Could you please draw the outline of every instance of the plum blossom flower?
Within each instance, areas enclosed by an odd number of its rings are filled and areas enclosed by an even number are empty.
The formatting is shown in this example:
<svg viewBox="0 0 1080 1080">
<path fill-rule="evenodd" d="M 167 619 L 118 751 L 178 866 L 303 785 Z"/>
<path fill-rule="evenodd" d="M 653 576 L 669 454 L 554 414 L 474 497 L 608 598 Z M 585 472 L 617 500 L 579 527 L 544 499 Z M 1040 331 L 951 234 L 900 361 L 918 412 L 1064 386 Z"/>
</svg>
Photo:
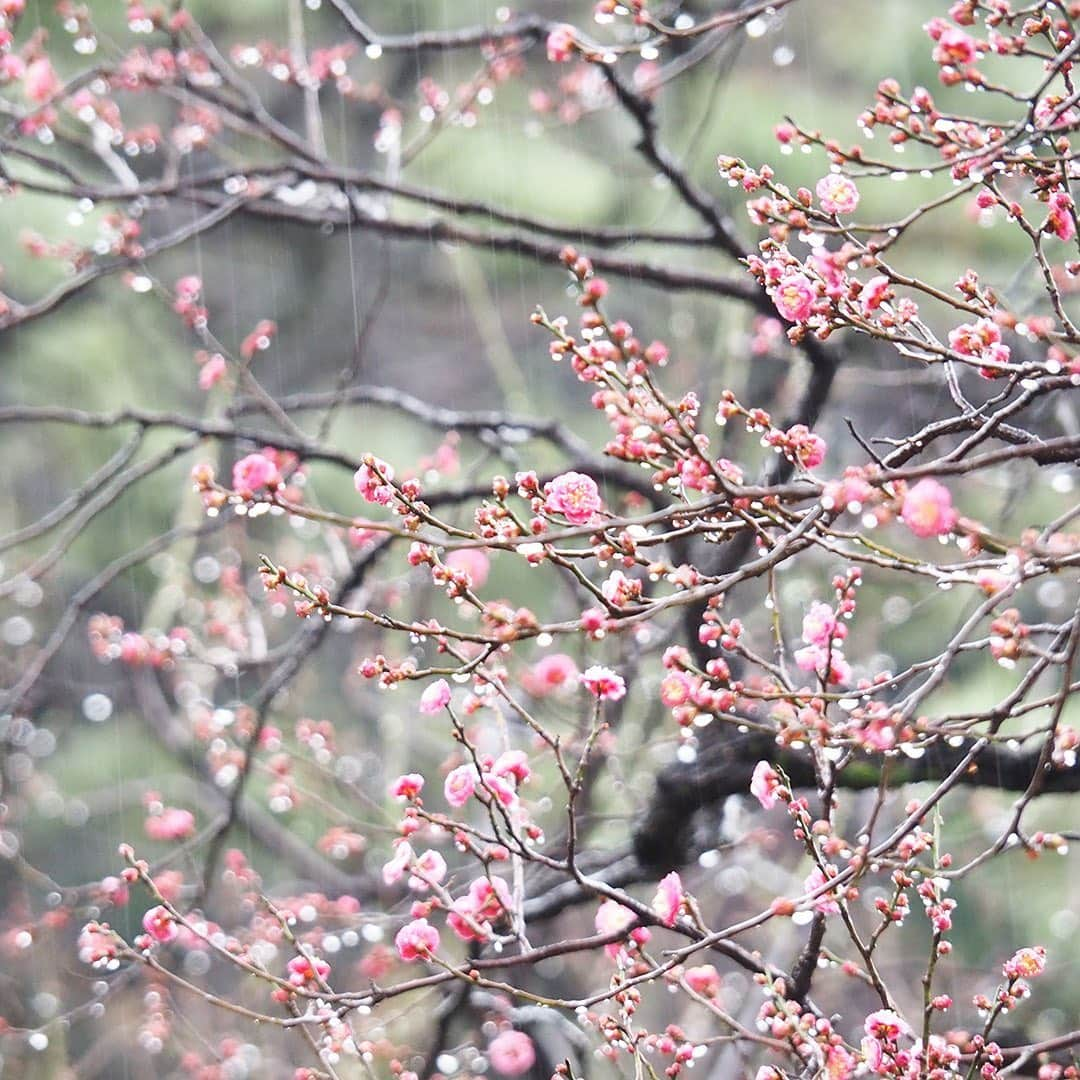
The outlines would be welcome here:
<svg viewBox="0 0 1080 1080">
<path fill-rule="evenodd" d="M 975 63 L 978 58 L 977 41 L 961 30 L 954 27 L 948 27 L 940 31 L 932 57 L 936 63 L 953 67 L 964 67 Z"/>
<path fill-rule="evenodd" d="M 175 940 L 179 933 L 179 927 L 172 914 L 164 905 L 158 905 L 148 910 L 143 917 L 142 923 L 144 931 L 159 943 L 167 943 Z"/>
<path fill-rule="evenodd" d="M 1060 240 L 1067 242 L 1073 239 L 1076 234 L 1073 199 L 1066 191 L 1060 190 L 1050 195 L 1048 202 L 1048 216 L 1043 229 L 1054 233 Z"/>
<path fill-rule="evenodd" d="M 815 189 L 822 209 L 829 214 L 852 214 L 859 203 L 860 195 L 854 182 L 849 178 L 837 173 L 831 173 L 818 181 Z"/>
<path fill-rule="evenodd" d="M 1071 128 L 1075 125 L 1080 114 L 1077 110 L 1067 105 L 1066 100 L 1059 95 L 1054 94 L 1044 97 L 1037 103 L 1034 113 L 1034 117 L 1037 127 L 1041 129 L 1067 127 Z"/>
<path fill-rule="evenodd" d="M 660 685 L 660 700 L 667 708 L 677 708 L 685 704 L 690 700 L 695 684 L 691 676 L 684 671 L 673 670 L 666 675 Z"/>
<path fill-rule="evenodd" d="M 456 808 L 462 807 L 476 791 L 477 777 L 475 768 L 470 765 L 463 765 L 454 769 L 447 775 L 444 786 L 444 792 L 447 803 Z"/>
<path fill-rule="evenodd" d="M 204 391 L 208 391 L 224 377 L 227 367 L 224 357 L 220 354 L 214 354 L 200 367 L 198 382 L 199 388 Z"/>
<path fill-rule="evenodd" d="M 26 66 L 23 84 L 23 89 L 28 99 L 39 104 L 49 101 L 62 89 L 62 83 L 49 59 L 43 57 L 32 61 Z"/>
<path fill-rule="evenodd" d="M 111 875 L 104 878 L 100 884 L 101 897 L 104 902 L 119 907 L 126 906 L 130 898 L 130 894 L 127 884 L 120 878 Z"/>
<path fill-rule="evenodd" d="M 812 314 L 816 296 L 816 292 L 812 283 L 804 274 L 796 272 L 789 274 L 781 279 L 774 290 L 773 298 L 779 314 L 789 322 L 800 322 L 808 318 Z"/>
<path fill-rule="evenodd" d="M 500 877 L 484 877 L 476 878 L 470 885 L 468 892 L 454 901 L 447 915 L 447 923 L 463 941 L 486 940 L 490 923 L 499 922 L 512 907 L 512 899 L 509 888 Z"/>
<path fill-rule="evenodd" d="M 807 469 L 815 468 L 825 460 L 828 447 L 826 441 L 818 435 L 812 432 L 804 424 L 797 424 L 788 429 L 785 435 L 789 450 L 789 455 L 793 455 L 798 464 Z"/>
<path fill-rule="evenodd" d="M 491 769 L 491 774 L 497 777 L 513 777 L 515 783 L 525 783 L 532 777 L 527 755 L 522 750 L 507 750 L 495 762 Z"/>
<path fill-rule="evenodd" d="M 430 849 L 415 859 L 413 866 L 414 873 L 410 876 L 408 882 L 409 888 L 415 891 L 426 891 L 433 883 L 437 884 L 443 881 L 447 872 L 447 865 L 442 855 L 437 851 Z"/>
<path fill-rule="evenodd" d="M 889 278 L 883 275 L 877 275 L 865 283 L 860 290 L 859 299 L 863 315 L 868 316 L 880 307 L 889 296 L 891 286 Z"/>
<path fill-rule="evenodd" d="M 264 488 L 272 489 L 278 486 L 282 479 L 277 466 L 274 461 L 263 453 L 251 453 L 233 464 L 232 485 L 235 491 L 244 498 L 250 497 Z"/>
<path fill-rule="evenodd" d="M 828 509 L 846 510 L 857 514 L 876 497 L 877 491 L 857 470 L 848 468 L 841 479 L 828 482 L 825 486 L 821 503 Z"/>
<path fill-rule="evenodd" d="M 665 876 L 659 883 L 658 889 L 652 901 L 652 906 L 662 924 L 669 927 L 673 926 L 681 909 L 684 898 L 682 883 L 678 873 L 673 871 Z"/>
<path fill-rule="evenodd" d="M 485 552 L 477 548 L 463 548 L 451 552 L 445 559 L 446 566 L 459 573 L 463 573 L 467 576 L 470 588 L 481 588 L 486 582 L 490 573 L 490 558 Z"/>
<path fill-rule="evenodd" d="M 847 633 L 847 627 L 838 620 L 834 611 L 826 604 L 818 602 L 813 604 L 803 620 L 802 637 L 807 646 L 796 651 L 794 657 L 797 665 L 801 670 L 814 672 L 823 677 L 827 671 L 827 681 L 833 683 L 848 683 L 851 679 L 851 669 L 844 657 L 841 644 Z"/>
<path fill-rule="evenodd" d="M 1020 948 L 1003 966 L 1003 974 L 1010 980 L 1034 978 L 1044 973 L 1046 962 L 1046 949 L 1040 946 Z"/>
<path fill-rule="evenodd" d="M 288 980 L 293 986 L 300 987 L 311 985 L 317 986 L 324 981 L 331 971 L 331 965 L 323 959 L 304 955 L 293 957 L 287 964 Z"/>
<path fill-rule="evenodd" d="M 580 681 L 590 693 L 598 699 L 616 701 L 625 696 L 626 690 L 625 681 L 621 676 L 610 669 L 602 666 L 592 666 L 584 671 L 580 676 Z"/>
<path fill-rule="evenodd" d="M 602 594 L 607 601 L 617 607 L 624 606 L 641 595 L 642 586 L 640 581 L 628 577 L 620 570 L 614 570 L 602 584 L 601 589 Z"/>
<path fill-rule="evenodd" d="M 486 803 L 491 796 L 504 807 L 514 807 L 518 801 L 517 793 L 513 784 L 507 782 L 503 776 L 490 772 L 483 772 L 481 779 L 481 784 L 478 794 Z"/>
<path fill-rule="evenodd" d="M 572 57 L 576 43 L 574 28 L 567 24 L 559 24 L 552 29 L 548 35 L 546 42 L 547 57 L 550 62 L 561 63 L 569 61 Z"/>
<path fill-rule="evenodd" d="M 399 841 L 396 845 L 394 855 L 382 868 L 382 875 L 384 883 L 388 885 L 395 884 L 404 874 L 414 859 L 414 853 L 410 845 L 404 841 Z"/>
<path fill-rule="evenodd" d="M 684 973 L 683 978 L 692 991 L 706 997 L 714 997 L 719 993 L 721 985 L 721 977 L 713 964 L 705 964 L 689 968 Z"/>
<path fill-rule="evenodd" d="M 95 966 L 102 966 L 117 956 L 118 946 L 116 938 L 108 926 L 91 921 L 83 927 L 78 939 L 78 954 L 81 962 Z"/>
<path fill-rule="evenodd" d="M 0 81 L 7 83 L 18 81 L 23 78 L 26 68 L 25 60 L 16 53 L 6 52 L 0 55 Z M 0 13 L 2 13 L 2 7 L 0 7 Z"/>
<path fill-rule="evenodd" d="M 827 678 L 828 683 L 844 684 L 851 683 L 852 671 L 843 654 L 838 648 L 827 649 L 816 645 L 809 645 L 794 652 L 795 663 L 800 670 L 816 673 Z"/>
<path fill-rule="evenodd" d="M 869 1014 L 866 1018 L 864 1024 L 864 1032 L 872 1038 L 895 1042 L 903 1037 L 912 1035 L 912 1030 L 905 1020 L 892 1010 L 882 1009 Z"/>
<path fill-rule="evenodd" d="M 779 800 L 779 793 L 783 785 L 780 775 L 767 761 L 761 760 L 756 765 L 753 771 L 750 786 L 750 791 L 765 810 L 771 810 Z"/>
<path fill-rule="evenodd" d="M 393 481 L 394 473 L 393 467 L 380 459 L 372 457 L 368 459 L 372 464 L 362 464 L 354 475 L 354 485 L 357 491 L 366 501 L 380 505 L 387 505 L 393 500 L 394 490 L 389 481 Z"/>
<path fill-rule="evenodd" d="M 857 1062 L 855 1057 L 844 1047 L 840 1045 L 829 1046 L 826 1056 L 826 1074 L 827 1080 L 848 1080 L 854 1075 Z"/>
<path fill-rule="evenodd" d="M 493 1039 L 488 1048 L 488 1056 L 492 1065 L 496 1071 L 506 1076 L 519 1076 L 529 1071 L 536 1061 L 536 1053 L 532 1039 L 523 1032 L 511 1029 L 502 1032 Z"/>
<path fill-rule="evenodd" d="M 972 357 L 997 365 L 1007 365 L 1011 357 L 1011 349 L 1002 340 L 1001 328 L 992 320 L 983 318 L 971 324 L 962 324 L 949 332 L 948 339 L 950 347 L 960 355 Z M 979 370 L 985 377 L 992 378 L 1000 374 L 1000 367 L 984 367 Z"/>
<path fill-rule="evenodd" d="M 602 505 L 596 481 L 584 474 L 571 471 L 560 475 L 546 485 L 544 490 L 545 498 L 544 508 L 550 513 L 560 513 L 571 523 L 577 525 L 589 524 Z"/>
<path fill-rule="evenodd" d="M 527 678 L 527 687 L 531 693 L 537 696 L 543 696 L 564 688 L 578 675 L 577 665 L 571 657 L 565 654 L 556 653 L 543 656 L 533 667 Z"/>
<path fill-rule="evenodd" d="M 153 814 L 146 819 L 144 826 L 146 834 L 150 839 L 162 841 L 171 841 L 184 839 L 193 835 L 195 828 L 195 817 L 190 811 L 178 808 L 168 807 L 158 814 Z"/>
<path fill-rule="evenodd" d="M 637 920 L 637 914 L 614 900 L 605 900 L 598 908 L 594 922 L 597 933 L 604 935 L 619 932 L 629 927 Z M 631 933 L 632 940 L 639 944 L 648 941 L 651 935 L 647 927 L 637 927 Z M 621 949 L 620 944 L 612 943 L 605 946 L 605 951 L 613 958 L 617 957 Z"/>
<path fill-rule="evenodd" d="M 425 782 L 422 775 L 415 773 L 411 774 L 405 774 L 397 778 L 391 786 L 390 791 L 391 796 L 398 799 L 409 800 L 415 799 L 421 792 Z"/>
<path fill-rule="evenodd" d="M 438 713 L 451 702 L 451 688 L 445 679 L 440 679 L 427 687 L 421 696 L 419 707 L 420 712 L 427 715 L 433 715 Z"/>
<path fill-rule="evenodd" d="M 174 290 L 178 301 L 191 302 L 197 299 L 202 291 L 203 286 L 202 279 L 196 275 L 190 274 L 179 278 L 174 285 Z"/>
<path fill-rule="evenodd" d="M 827 648 L 832 640 L 845 638 L 848 628 L 837 619 L 835 612 L 829 605 L 821 602 L 815 602 L 804 617 L 802 627 L 802 638 L 805 643 Z"/>
<path fill-rule="evenodd" d="M 405 963 L 428 957 L 439 949 L 440 937 L 438 930 L 425 919 L 421 918 L 408 923 L 399 930 L 394 940 L 400 957 Z"/>
<path fill-rule="evenodd" d="M 818 912 L 827 916 L 839 914 L 840 910 L 838 903 L 831 892 L 825 892 L 816 898 L 813 902 L 814 909 Z M 814 892 L 826 884 L 828 880 L 820 867 L 815 867 L 804 881 L 804 892 Z"/>
<path fill-rule="evenodd" d="M 915 535 L 922 538 L 947 535 L 955 528 L 959 513 L 953 508 L 950 491 L 933 478 L 924 478 L 906 491 L 901 511 L 901 519 Z"/>
</svg>

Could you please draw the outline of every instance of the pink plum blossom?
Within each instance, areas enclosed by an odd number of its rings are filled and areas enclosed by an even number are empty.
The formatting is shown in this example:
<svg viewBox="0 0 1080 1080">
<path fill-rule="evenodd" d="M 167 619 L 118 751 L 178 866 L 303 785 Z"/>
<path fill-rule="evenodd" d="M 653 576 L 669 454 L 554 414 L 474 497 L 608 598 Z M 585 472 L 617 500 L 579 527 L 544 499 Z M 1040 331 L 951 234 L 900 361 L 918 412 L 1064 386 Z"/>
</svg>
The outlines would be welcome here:
<svg viewBox="0 0 1080 1080">
<path fill-rule="evenodd" d="M 774 301 L 780 315 L 789 322 L 799 322 L 808 318 L 812 314 L 817 295 L 812 282 L 803 273 L 791 273 L 781 279 L 774 290 Z"/>
<path fill-rule="evenodd" d="M 831 173 L 817 181 L 816 191 L 822 210 L 829 214 L 852 214 L 858 205 L 860 196 L 855 184 L 851 179 L 837 173 Z"/>
<path fill-rule="evenodd" d="M 409 800 L 415 799 L 421 792 L 425 783 L 424 778 L 419 774 L 413 773 L 399 776 L 390 787 L 390 793 L 392 797 L 400 799 Z"/>
<path fill-rule="evenodd" d="M 705 997 L 714 997 L 719 993 L 721 986 L 721 977 L 713 964 L 705 964 L 689 968 L 684 973 L 684 980 L 691 990 Z"/>
<path fill-rule="evenodd" d="M 366 501 L 380 505 L 388 505 L 394 497 L 394 488 L 388 483 L 394 478 L 394 470 L 389 464 L 377 458 L 370 457 L 371 465 L 365 464 L 361 465 L 354 475 L 354 485 L 357 491 Z"/>
<path fill-rule="evenodd" d="M 610 669 L 602 666 L 592 666 L 584 671 L 580 677 L 581 684 L 599 700 L 618 701 L 626 694 L 625 682 L 621 676 Z"/>
<path fill-rule="evenodd" d="M 750 786 L 750 791 L 758 800 L 765 810 L 771 810 L 779 800 L 779 792 L 783 785 L 779 773 L 766 761 L 762 760 L 757 763 L 753 771 Z"/>
<path fill-rule="evenodd" d="M 832 640 L 845 638 L 848 628 L 837 619 L 835 612 L 829 605 L 821 602 L 815 602 L 804 617 L 802 627 L 802 636 L 805 643 L 827 648 Z"/>
<path fill-rule="evenodd" d="M 817 645 L 809 645 L 793 653 L 797 667 L 801 670 L 816 673 L 827 678 L 828 683 L 846 684 L 851 682 L 852 671 L 841 651 L 834 646 L 831 650 Z"/>
<path fill-rule="evenodd" d="M 477 548 L 463 548 L 451 552 L 445 559 L 446 565 L 456 572 L 463 573 L 467 576 L 470 588 L 481 588 L 486 582 L 489 576 L 491 563 L 488 555 L 483 551 Z"/>
<path fill-rule="evenodd" d="M 489 925 L 502 919 L 512 906 L 511 890 L 502 879 L 497 877 L 480 877 L 471 882 L 468 893 L 456 899 L 447 915 L 447 924 L 463 941 L 486 940 Z"/>
<path fill-rule="evenodd" d="M 825 915 L 835 915 L 840 913 L 839 905 L 833 896 L 831 892 L 824 892 L 813 901 L 814 910 Z M 804 881 L 804 891 L 808 893 L 814 892 L 826 884 L 828 880 L 820 867 L 815 867 Z"/>
<path fill-rule="evenodd" d="M 433 715 L 438 713 L 451 702 L 451 688 L 445 679 L 440 679 L 427 687 L 421 696 L 419 707 L 420 712 L 427 715 Z"/>
<path fill-rule="evenodd" d="M 604 935 L 615 933 L 627 929 L 637 920 L 637 914 L 614 900 L 605 900 L 598 908 L 594 922 L 597 933 Z M 647 942 L 651 935 L 647 927 L 637 927 L 631 933 L 631 939 L 640 944 Z M 608 955 L 613 958 L 617 957 L 622 947 L 616 943 L 611 943 L 604 947 Z"/>
<path fill-rule="evenodd" d="M 170 911 L 164 905 L 158 905 L 148 910 L 142 919 L 143 930 L 159 943 L 167 943 L 175 940 L 179 933 L 179 926 Z"/>
<path fill-rule="evenodd" d="M 660 689 L 660 700 L 667 708 L 677 708 L 689 701 L 695 685 L 694 680 L 686 672 L 675 670 L 668 673 L 661 682 Z"/>
<path fill-rule="evenodd" d="M 219 354 L 214 354 L 200 367 L 198 382 L 199 388 L 204 391 L 208 391 L 224 377 L 227 367 L 224 357 Z"/>
<path fill-rule="evenodd" d="M 901 519 L 915 535 L 922 538 L 947 535 L 955 528 L 959 516 L 952 504 L 952 498 L 948 489 L 932 478 L 924 478 L 909 489 L 904 498 L 901 511 Z"/>
<path fill-rule="evenodd" d="M 868 316 L 880 307 L 888 297 L 891 287 L 889 278 L 883 275 L 879 275 L 872 278 L 862 286 L 859 295 L 859 300 L 863 315 Z"/>
<path fill-rule="evenodd" d="M 537 696 L 543 696 L 566 687 L 578 674 L 577 665 L 571 657 L 565 654 L 557 653 L 543 656 L 528 673 L 527 686 L 530 692 Z"/>
<path fill-rule="evenodd" d="M 404 841 L 397 841 L 393 858 L 383 865 L 382 872 L 383 882 L 388 885 L 394 884 L 401 879 L 405 872 L 414 860 L 414 853 L 410 845 Z"/>
<path fill-rule="evenodd" d="M 894 1043 L 902 1037 L 910 1037 L 913 1033 L 907 1022 L 894 1011 L 889 1009 L 882 1009 L 869 1014 L 864 1021 L 864 1031 L 870 1037 Z"/>
<path fill-rule="evenodd" d="M 1013 980 L 1021 978 L 1027 979 L 1039 976 L 1044 972 L 1046 963 L 1046 949 L 1040 946 L 1020 948 L 1003 966 L 1003 973 L 1006 978 Z"/>
<path fill-rule="evenodd" d="M 425 891 L 433 884 L 437 884 L 443 881 L 448 869 L 444 858 L 439 852 L 429 849 L 414 860 L 413 867 L 413 872 L 408 881 L 409 888 L 415 891 Z"/>
<path fill-rule="evenodd" d="M 1042 129 L 1049 128 L 1074 127 L 1080 114 L 1077 110 L 1067 105 L 1065 99 L 1058 95 L 1052 94 L 1040 99 L 1035 108 L 1034 115 L 1037 127 Z"/>
<path fill-rule="evenodd" d="M 115 958 L 118 951 L 118 942 L 107 926 L 92 921 L 84 926 L 79 936 L 77 944 L 79 958 L 81 962 L 95 966 L 100 966 Z"/>
<path fill-rule="evenodd" d="M 933 58 L 936 63 L 953 67 L 964 67 L 975 63 L 978 57 L 977 42 L 962 30 L 950 26 L 940 31 L 937 40 L 937 45 L 933 52 Z"/>
<path fill-rule="evenodd" d="M 572 57 L 575 46 L 575 32 L 573 27 L 567 24 L 559 24 L 549 32 L 546 42 L 547 57 L 550 62 L 561 63 L 569 61 Z"/>
<path fill-rule="evenodd" d="M 298 988 L 310 985 L 319 986 L 331 972 L 331 965 L 323 959 L 301 955 L 293 958 L 287 963 L 288 981 Z"/>
<path fill-rule="evenodd" d="M 190 837 L 195 832 L 195 817 L 189 810 L 169 807 L 164 809 L 161 813 L 152 815 L 147 818 L 144 826 L 146 834 L 150 839 L 162 841 L 174 841 Z"/>
<path fill-rule="evenodd" d="M 447 775 L 444 786 L 444 792 L 447 803 L 456 808 L 462 807 L 476 791 L 477 777 L 475 768 L 470 765 L 463 765 L 454 769 Z"/>
<path fill-rule="evenodd" d="M 250 497 L 264 488 L 273 489 L 280 485 L 282 479 L 277 466 L 273 460 L 261 453 L 252 453 L 233 464 L 232 485 L 235 491 L 243 497 Z"/>
<path fill-rule="evenodd" d="M 492 767 L 491 773 L 498 777 L 512 776 L 516 783 L 525 783 L 530 779 L 531 773 L 528 758 L 524 751 L 518 750 L 509 750 L 500 755 Z"/>
<path fill-rule="evenodd" d="M 673 871 L 665 876 L 660 882 L 652 902 L 652 906 L 662 924 L 669 927 L 673 926 L 681 909 L 684 897 L 681 880 L 677 872 Z"/>
<path fill-rule="evenodd" d="M 49 59 L 43 57 L 34 60 L 27 64 L 24 76 L 23 89 L 28 99 L 38 104 L 45 103 L 55 96 L 62 88 L 62 83 Z"/>
<path fill-rule="evenodd" d="M 1050 195 L 1048 202 L 1048 216 L 1044 228 L 1052 232 L 1061 240 L 1067 242 L 1073 239 L 1076 233 L 1073 198 L 1065 191 L 1059 190 Z"/>
<path fill-rule="evenodd" d="M 400 957 L 405 962 L 410 962 L 430 956 L 438 950 L 440 943 L 439 931 L 425 919 L 421 918 L 408 923 L 399 930 L 394 940 Z"/>
<path fill-rule="evenodd" d="M 523 1032 L 511 1029 L 502 1032 L 493 1039 L 488 1048 L 488 1055 L 494 1070 L 506 1076 L 519 1076 L 530 1071 L 536 1060 L 536 1053 L 532 1039 Z"/>
<path fill-rule="evenodd" d="M 501 776 L 491 772 L 484 772 L 481 778 L 481 784 L 478 795 L 486 802 L 491 796 L 504 807 L 513 807 L 518 801 L 517 794 L 514 786 Z"/>
<path fill-rule="evenodd" d="M 825 1077 L 829 1080 L 848 1080 L 855 1075 L 857 1060 L 854 1055 L 841 1045 L 835 1045 L 829 1047 L 826 1053 L 826 1068 Z"/>
<path fill-rule="evenodd" d="M 576 472 L 567 472 L 558 476 L 544 487 L 545 500 L 544 507 L 548 512 L 561 514 L 572 524 L 579 525 L 588 524 L 601 508 L 602 504 L 596 482 L 589 476 Z"/>
<path fill-rule="evenodd" d="M 790 453 L 803 468 L 812 469 L 823 463 L 828 449 L 826 441 L 820 436 L 812 432 L 804 425 L 799 424 L 791 427 L 785 434 Z"/>
</svg>

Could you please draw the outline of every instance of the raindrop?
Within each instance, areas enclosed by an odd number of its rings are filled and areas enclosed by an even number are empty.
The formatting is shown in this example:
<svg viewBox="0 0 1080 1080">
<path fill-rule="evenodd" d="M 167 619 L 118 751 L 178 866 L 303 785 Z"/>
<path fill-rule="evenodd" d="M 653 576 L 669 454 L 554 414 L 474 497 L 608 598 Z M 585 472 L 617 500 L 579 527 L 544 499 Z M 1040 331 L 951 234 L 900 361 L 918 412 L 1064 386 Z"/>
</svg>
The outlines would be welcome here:
<svg viewBox="0 0 1080 1080">
<path fill-rule="evenodd" d="M 93 693 L 84 698 L 82 708 L 85 718 L 95 723 L 100 723 L 109 719 L 113 712 L 113 704 L 109 697 L 101 693 Z"/>
</svg>

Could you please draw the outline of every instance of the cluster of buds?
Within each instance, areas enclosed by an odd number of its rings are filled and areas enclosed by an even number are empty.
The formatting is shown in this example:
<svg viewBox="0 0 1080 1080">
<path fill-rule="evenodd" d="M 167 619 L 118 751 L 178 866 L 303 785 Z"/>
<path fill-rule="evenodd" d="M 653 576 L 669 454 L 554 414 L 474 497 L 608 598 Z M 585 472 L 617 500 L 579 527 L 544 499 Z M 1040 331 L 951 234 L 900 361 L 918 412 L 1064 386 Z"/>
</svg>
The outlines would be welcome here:
<svg viewBox="0 0 1080 1080">
<path fill-rule="evenodd" d="M 1020 612 L 1015 608 L 1009 608 L 996 617 L 990 624 L 990 651 L 992 656 L 1001 666 L 1011 668 L 1023 654 L 1026 640 L 1030 633 L 1030 629 L 1021 619 Z"/>
<path fill-rule="evenodd" d="M 131 667 L 148 667 L 158 669 L 170 669 L 175 666 L 176 660 L 187 653 L 190 633 L 183 627 L 174 628 L 169 634 L 147 634 L 125 630 L 124 620 L 118 616 L 97 613 L 88 620 L 88 638 L 91 650 L 97 659 L 106 663 L 117 661 Z"/>
</svg>

